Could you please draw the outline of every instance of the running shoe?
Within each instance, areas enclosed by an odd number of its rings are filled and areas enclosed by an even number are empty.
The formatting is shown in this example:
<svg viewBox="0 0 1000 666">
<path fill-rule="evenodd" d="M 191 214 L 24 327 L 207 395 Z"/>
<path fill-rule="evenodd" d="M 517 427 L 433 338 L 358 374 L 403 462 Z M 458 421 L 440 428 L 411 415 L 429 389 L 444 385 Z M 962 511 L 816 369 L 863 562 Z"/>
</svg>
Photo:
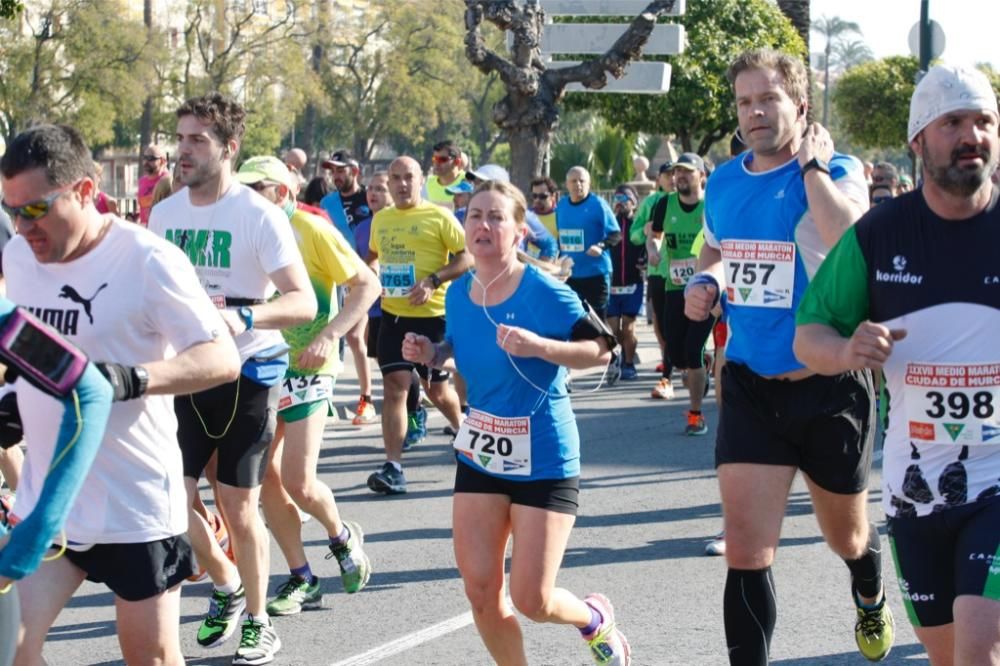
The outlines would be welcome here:
<svg viewBox="0 0 1000 666">
<path fill-rule="evenodd" d="M 373 404 L 362 397 L 359 401 L 355 411 L 355 415 L 352 420 L 352 424 L 356 426 L 373 423 L 379 420 Z"/>
<path fill-rule="evenodd" d="M 442 433 L 447 436 L 454 438 L 457 434 L 457 430 L 449 424 L 442 428 Z"/>
<path fill-rule="evenodd" d="M 674 399 L 674 389 L 673 389 L 670 378 L 661 378 L 656 386 L 651 390 L 651 397 L 655 399 L 671 400 Z"/>
<path fill-rule="evenodd" d="M 870 608 L 857 607 L 857 621 L 855 627 L 856 642 L 862 655 L 871 662 L 880 661 L 888 655 L 894 643 L 894 619 L 890 608 L 883 593 L 882 600 L 877 606 Z"/>
<path fill-rule="evenodd" d="M 313 576 L 311 581 L 300 576 L 292 575 L 287 581 L 278 588 L 276 597 L 266 605 L 266 611 L 269 616 L 285 616 L 297 614 L 304 609 L 320 608 L 322 604 L 322 595 L 319 577 Z"/>
<path fill-rule="evenodd" d="M 724 532 L 721 532 L 706 544 L 705 549 L 705 555 L 710 556 L 721 556 L 725 555 L 725 543 Z"/>
<path fill-rule="evenodd" d="M 708 432 L 708 427 L 702 414 L 695 414 L 688 410 L 687 417 L 687 425 L 685 429 L 685 434 L 689 436 L 697 436 L 706 435 Z"/>
<path fill-rule="evenodd" d="M 401 494 L 406 493 L 406 481 L 402 470 L 398 469 L 391 463 L 387 461 L 380 470 L 370 475 L 367 481 L 367 485 L 372 491 L 387 494 Z"/>
<path fill-rule="evenodd" d="M 275 654 L 281 649 L 281 642 L 271 622 L 265 624 L 256 620 L 249 615 L 242 625 L 242 634 L 240 644 L 233 659 L 232 664 L 237 665 L 248 665 L 252 666 L 274 662 Z"/>
<path fill-rule="evenodd" d="M 605 378 L 606 384 L 610 387 L 616 385 L 621 377 L 622 369 L 622 358 L 619 354 L 614 353 L 607 369 Z"/>
<path fill-rule="evenodd" d="M 585 637 L 595 663 L 604 666 L 628 666 L 631 662 L 631 648 L 623 633 L 617 628 L 614 617 L 614 610 L 609 600 L 603 594 L 595 593 L 586 597 L 584 601 L 587 605 L 599 612 L 603 619 L 597 630 L 589 638 Z"/>
<path fill-rule="evenodd" d="M 241 585 L 236 592 L 229 594 L 213 589 L 210 599 L 209 610 L 198 629 L 197 642 L 204 647 L 214 647 L 226 641 L 236 630 L 239 618 L 246 606 L 245 593 Z"/>
<path fill-rule="evenodd" d="M 634 364 L 623 364 L 620 379 L 623 381 L 630 381 L 638 379 L 638 373 Z"/>
<path fill-rule="evenodd" d="M 662 374 L 664 367 L 664 366 L 663 362 L 659 362 L 655 367 L 655 372 L 658 373 Z"/>
<path fill-rule="evenodd" d="M 346 593 L 355 593 L 361 591 L 367 584 L 370 578 L 372 568 L 369 558 L 363 549 L 364 537 L 364 532 L 358 523 L 351 521 L 344 521 L 344 526 L 349 530 L 349 539 L 347 544 L 342 546 L 330 546 L 330 552 L 325 559 L 336 557 L 340 568 L 342 584 Z"/>
<path fill-rule="evenodd" d="M 421 442 L 427 436 L 427 429 L 426 425 L 427 419 L 427 411 L 423 406 L 419 406 L 416 412 L 408 414 L 408 425 L 403 447 L 404 451 L 410 450 L 413 446 Z"/>
</svg>

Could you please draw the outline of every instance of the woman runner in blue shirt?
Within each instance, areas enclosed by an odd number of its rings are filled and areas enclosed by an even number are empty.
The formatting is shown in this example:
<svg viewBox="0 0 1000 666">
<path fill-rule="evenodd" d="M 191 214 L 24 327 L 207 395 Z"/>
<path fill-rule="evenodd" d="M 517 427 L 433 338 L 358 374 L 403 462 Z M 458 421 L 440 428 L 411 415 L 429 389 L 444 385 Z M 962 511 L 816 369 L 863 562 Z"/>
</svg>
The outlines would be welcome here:
<svg viewBox="0 0 1000 666">
<path fill-rule="evenodd" d="M 613 339 L 567 286 L 518 260 L 516 250 L 526 231 L 526 201 L 518 189 L 506 182 L 487 181 L 478 187 L 468 206 L 464 227 L 467 247 L 475 262 L 474 270 L 454 282 L 446 296 L 447 326 L 444 342 L 434 345 L 427 337 L 409 333 L 401 348 L 405 359 L 439 367 L 453 355 L 459 372 L 468 379 L 469 413 L 454 441 L 458 461 L 453 508 L 454 549 L 477 627 L 493 659 L 500 665 L 527 665 L 520 626 L 504 595 L 504 565 L 507 540 L 514 536 L 509 589 L 514 606 L 532 621 L 575 625 L 587 641 L 596 664 L 630 664 L 630 646 L 616 626 L 612 605 L 602 594 L 592 594 L 583 600 L 554 584 L 577 511 L 579 487 L 579 437 L 566 386 L 567 369 L 607 365 Z"/>
</svg>

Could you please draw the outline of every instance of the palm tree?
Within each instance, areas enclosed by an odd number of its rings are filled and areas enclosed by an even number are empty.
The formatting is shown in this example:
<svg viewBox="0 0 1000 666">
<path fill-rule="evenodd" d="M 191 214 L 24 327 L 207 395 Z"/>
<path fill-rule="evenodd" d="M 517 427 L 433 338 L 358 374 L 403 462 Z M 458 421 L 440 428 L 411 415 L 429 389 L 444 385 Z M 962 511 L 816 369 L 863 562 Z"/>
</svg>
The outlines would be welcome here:
<svg viewBox="0 0 1000 666">
<path fill-rule="evenodd" d="M 871 61 L 875 58 L 869 46 L 864 42 L 860 40 L 851 40 L 849 41 L 839 41 L 835 44 L 832 58 L 834 63 L 842 69 L 848 69 L 856 65 Z"/>
<path fill-rule="evenodd" d="M 831 63 L 835 44 L 841 41 L 848 35 L 852 33 L 862 35 L 858 23 L 846 21 L 836 16 L 830 18 L 820 17 L 813 26 L 813 30 L 823 35 L 826 40 L 824 54 L 824 96 L 823 125 L 827 127 L 829 118 L 829 97 L 830 91 L 829 78 Z"/>
<path fill-rule="evenodd" d="M 777 4 L 780 10 L 789 20 L 802 39 L 805 47 L 803 57 L 806 68 L 808 79 L 807 89 L 810 95 L 813 87 L 812 70 L 809 61 L 810 47 L 809 49 L 811 31 L 810 26 L 811 4 L 810 0 L 777 0 Z M 812 105 L 811 100 L 808 106 L 808 118 L 812 121 Z"/>
</svg>

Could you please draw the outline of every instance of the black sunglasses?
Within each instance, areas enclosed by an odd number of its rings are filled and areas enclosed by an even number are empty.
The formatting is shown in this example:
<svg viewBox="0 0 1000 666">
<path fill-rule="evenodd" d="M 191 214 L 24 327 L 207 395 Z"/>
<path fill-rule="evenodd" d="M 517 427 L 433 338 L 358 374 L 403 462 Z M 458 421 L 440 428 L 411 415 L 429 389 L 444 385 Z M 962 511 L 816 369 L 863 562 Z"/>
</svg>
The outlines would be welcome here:
<svg viewBox="0 0 1000 666">
<path fill-rule="evenodd" d="M 537 200 L 543 200 L 549 198 L 551 195 L 551 193 L 541 193 L 531 192 L 531 198 Z"/>
</svg>

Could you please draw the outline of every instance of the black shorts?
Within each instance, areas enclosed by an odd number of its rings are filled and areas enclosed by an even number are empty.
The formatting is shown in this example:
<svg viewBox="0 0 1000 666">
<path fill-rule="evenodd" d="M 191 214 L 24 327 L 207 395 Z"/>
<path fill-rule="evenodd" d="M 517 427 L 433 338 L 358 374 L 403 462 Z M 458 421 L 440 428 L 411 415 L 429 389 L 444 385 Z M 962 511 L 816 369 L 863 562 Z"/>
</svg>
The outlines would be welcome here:
<svg viewBox="0 0 1000 666">
<path fill-rule="evenodd" d="M 679 369 L 686 370 L 703 368 L 704 349 L 713 328 L 715 320 L 711 315 L 704 321 L 697 322 L 690 320 L 684 313 L 685 302 L 683 290 L 666 291 L 665 297 L 664 318 L 660 320 L 661 332 L 665 341 L 666 357 L 668 361 L 665 365 L 671 365 Z"/>
<path fill-rule="evenodd" d="M 196 479 L 200 477 L 213 453 L 218 452 L 217 479 L 227 485 L 240 488 L 255 488 L 261 484 L 266 463 L 266 454 L 275 434 L 277 407 L 281 385 L 264 386 L 241 375 L 238 380 L 192 395 L 175 396 L 175 410 L 178 420 L 178 438 L 182 452 L 185 476 Z"/>
<path fill-rule="evenodd" d="M 928 627 L 948 624 L 953 621 L 953 602 L 958 595 L 970 595 L 1000 601 L 1000 497 L 994 497 L 919 517 L 887 517 L 889 542 L 892 548 L 902 597 L 910 622 L 915 626 Z"/>
<path fill-rule="evenodd" d="M 483 473 L 459 460 L 457 460 L 454 493 L 496 494 L 508 496 L 513 504 L 534 507 L 550 511 L 576 516 L 579 505 L 579 476 L 562 479 L 551 479 L 519 481 L 497 477 Z"/>
<path fill-rule="evenodd" d="M 185 534 L 146 543 L 98 544 L 85 551 L 75 551 L 67 549 L 64 556 L 74 565 L 85 572 L 88 581 L 105 584 L 116 596 L 128 601 L 141 601 L 155 596 L 178 585 L 195 572 L 194 556 L 190 542 Z"/>
<path fill-rule="evenodd" d="M 666 291 L 665 287 L 666 283 L 664 277 L 655 275 L 649 275 L 647 279 L 647 293 L 653 309 L 654 320 L 658 327 L 663 320 L 665 305 Z"/>
<path fill-rule="evenodd" d="M 609 299 L 609 282 L 607 277 L 602 275 L 579 278 L 570 278 L 565 282 L 582 300 L 586 302 L 605 320 Z"/>
<path fill-rule="evenodd" d="M 755 373 L 744 364 L 728 362 L 722 370 L 722 398 L 725 408 L 720 413 L 715 459 L 716 466 L 728 463 L 750 463 L 798 467 L 823 489 L 840 494 L 857 494 L 866 488 L 872 459 L 875 420 L 872 381 L 869 371 L 850 372 L 835 376 L 814 375 L 798 381 L 765 378 Z"/>
<path fill-rule="evenodd" d="M 391 372 L 415 369 L 422 379 L 435 383 L 447 381 L 450 376 L 448 372 L 408 361 L 403 358 L 401 349 L 405 334 L 411 332 L 425 336 L 435 343 L 443 341 L 445 330 L 445 317 L 403 317 L 383 312 L 377 340 L 377 360 L 383 376 Z"/>
<path fill-rule="evenodd" d="M 373 359 L 377 358 L 377 344 L 381 321 L 381 317 L 369 317 L 368 320 L 366 339 L 367 349 L 366 356 Z"/>
</svg>

